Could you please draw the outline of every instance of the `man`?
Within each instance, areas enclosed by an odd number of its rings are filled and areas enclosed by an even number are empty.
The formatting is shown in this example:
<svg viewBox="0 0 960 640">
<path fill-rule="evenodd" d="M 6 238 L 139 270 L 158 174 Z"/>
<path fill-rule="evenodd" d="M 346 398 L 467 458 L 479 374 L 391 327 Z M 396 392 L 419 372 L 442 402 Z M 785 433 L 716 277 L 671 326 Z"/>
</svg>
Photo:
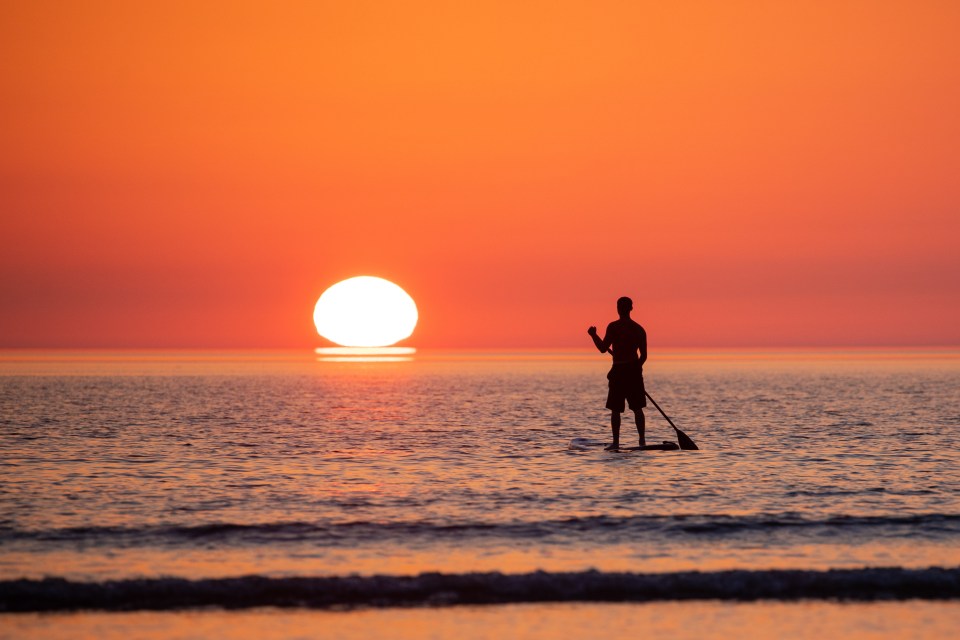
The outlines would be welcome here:
<svg viewBox="0 0 960 640">
<path fill-rule="evenodd" d="M 619 447 L 619 439 L 621 416 L 625 409 L 625 400 L 634 413 L 641 447 L 645 446 L 645 419 L 642 408 L 646 406 L 646 399 L 642 371 L 642 367 L 647 358 L 647 342 L 646 333 L 642 326 L 630 318 L 633 307 L 630 297 L 620 297 L 617 302 L 619 319 L 609 324 L 602 340 L 598 335 L 596 326 L 589 327 L 588 333 L 601 353 L 611 352 L 613 356 L 613 365 L 607 376 L 609 383 L 609 389 L 606 407 L 611 410 L 611 422 L 613 441 L 606 449 L 616 451 Z"/>
</svg>

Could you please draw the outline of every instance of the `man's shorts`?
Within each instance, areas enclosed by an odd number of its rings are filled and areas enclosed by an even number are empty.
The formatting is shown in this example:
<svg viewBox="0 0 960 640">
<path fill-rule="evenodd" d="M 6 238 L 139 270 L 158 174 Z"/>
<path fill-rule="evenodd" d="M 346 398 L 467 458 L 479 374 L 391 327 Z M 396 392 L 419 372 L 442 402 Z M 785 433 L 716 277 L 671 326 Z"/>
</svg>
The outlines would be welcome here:
<svg viewBox="0 0 960 640">
<path fill-rule="evenodd" d="M 609 390 L 605 408 L 622 413 L 625 409 L 625 402 L 629 403 L 629 407 L 636 411 L 646 406 L 646 400 L 642 369 L 639 361 L 625 363 L 615 363 L 608 374 Z"/>
</svg>

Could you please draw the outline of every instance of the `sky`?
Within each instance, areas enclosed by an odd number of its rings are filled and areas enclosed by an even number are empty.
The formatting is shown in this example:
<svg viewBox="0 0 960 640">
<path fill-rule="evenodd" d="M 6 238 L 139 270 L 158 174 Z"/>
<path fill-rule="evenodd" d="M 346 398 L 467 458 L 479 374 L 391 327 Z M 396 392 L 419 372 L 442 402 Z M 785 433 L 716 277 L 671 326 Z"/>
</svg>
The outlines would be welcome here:
<svg viewBox="0 0 960 640">
<path fill-rule="evenodd" d="M 417 301 L 421 321 L 407 344 L 423 347 L 590 347 L 585 328 L 615 320 L 615 298 L 629 295 L 654 347 L 944 346 L 960 345 L 960 4 L 954 1 L 586 2 L 60 2 L 3 0 L 0 35 L 0 347 L 99 348 L 304 348 L 327 345 L 312 326 L 313 303 L 328 286 L 353 275 L 378 275 L 400 284 Z"/>
</svg>

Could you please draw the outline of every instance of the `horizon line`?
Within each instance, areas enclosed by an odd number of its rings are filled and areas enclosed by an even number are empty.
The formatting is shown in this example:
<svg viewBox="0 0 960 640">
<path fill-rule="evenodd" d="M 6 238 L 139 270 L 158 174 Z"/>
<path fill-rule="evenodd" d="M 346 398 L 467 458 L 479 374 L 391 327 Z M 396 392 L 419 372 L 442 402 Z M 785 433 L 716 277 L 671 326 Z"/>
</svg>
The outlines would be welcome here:
<svg viewBox="0 0 960 640">
<path fill-rule="evenodd" d="M 148 352 L 171 351 L 198 352 L 313 352 L 319 349 L 347 349 L 360 348 L 326 343 L 300 346 L 201 346 L 191 345 L 169 346 L 150 346 L 146 345 L 130 346 L 113 345 L 101 346 L 0 346 L 0 352 Z M 804 345 L 699 345 L 695 346 L 665 345 L 647 350 L 651 352 L 704 352 L 727 351 L 817 351 L 847 350 L 856 351 L 881 350 L 895 351 L 914 350 L 960 350 L 959 344 L 884 344 L 870 345 L 848 344 Z M 597 352 L 592 345 L 576 346 L 563 345 L 545 346 L 490 345 L 484 346 L 418 346 L 404 342 L 377 348 L 396 349 L 414 349 L 418 352 L 457 351 L 464 352 L 479 351 L 504 351 L 519 352 L 571 351 Z"/>
<path fill-rule="evenodd" d="M 309 361 L 338 359 L 323 356 L 317 348 L 163 348 L 0 348 L 0 363 L 52 361 L 128 361 L 137 360 L 160 361 L 204 360 L 211 361 Z M 655 350 L 648 361 L 721 360 L 769 360 L 776 359 L 807 360 L 896 360 L 905 359 L 960 360 L 960 346 L 886 346 L 874 347 L 852 346 L 817 347 L 682 347 L 666 348 Z M 587 347 L 541 347 L 521 348 L 501 347 L 468 348 L 415 348 L 403 360 L 438 360 L 461 359 L 496 360 L 505 359 L 564 360 L 599 360 L 607 356 Z M 350 354 L 344 353 L 340 359 L 352 360 Z M 362 354 L 358 351 L 357 359 L 364 359 Z"/>
</svg>

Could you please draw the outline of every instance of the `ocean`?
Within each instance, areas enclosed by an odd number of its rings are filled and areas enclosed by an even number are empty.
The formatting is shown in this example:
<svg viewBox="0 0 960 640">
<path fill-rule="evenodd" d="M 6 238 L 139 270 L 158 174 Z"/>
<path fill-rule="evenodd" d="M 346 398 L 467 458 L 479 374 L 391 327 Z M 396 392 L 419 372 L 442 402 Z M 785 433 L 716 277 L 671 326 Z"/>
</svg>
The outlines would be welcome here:
<svg viewBox="0 0 960 640">
<path fill-rule="evenodd" d="M 775 635 L 805 637 L 841 632 L 852 637 L 933 637 L 960 624 L 960 352 L 953 350 L 654 351 L 644 370 L 648 391 L 700 451 L 603 451 L 610 437 L 605 399 L 608 359 L 586 350 L 518 353 L 423 351 L 399 358 L 328 357 L 310 352 L 4 352 L 0 357 L 0 607 L 0 636 L 31 637 L 420 637 L 516 635 L 534 638 L 629 634 L 636 623 L 680 637 L 723 637 L 746 624 Z M 647 409 L 647 442 L 677 439 L 653 406 Z M 621 444 L 636 444 L 632 414 L 626 412 Z"/>
</svg>

